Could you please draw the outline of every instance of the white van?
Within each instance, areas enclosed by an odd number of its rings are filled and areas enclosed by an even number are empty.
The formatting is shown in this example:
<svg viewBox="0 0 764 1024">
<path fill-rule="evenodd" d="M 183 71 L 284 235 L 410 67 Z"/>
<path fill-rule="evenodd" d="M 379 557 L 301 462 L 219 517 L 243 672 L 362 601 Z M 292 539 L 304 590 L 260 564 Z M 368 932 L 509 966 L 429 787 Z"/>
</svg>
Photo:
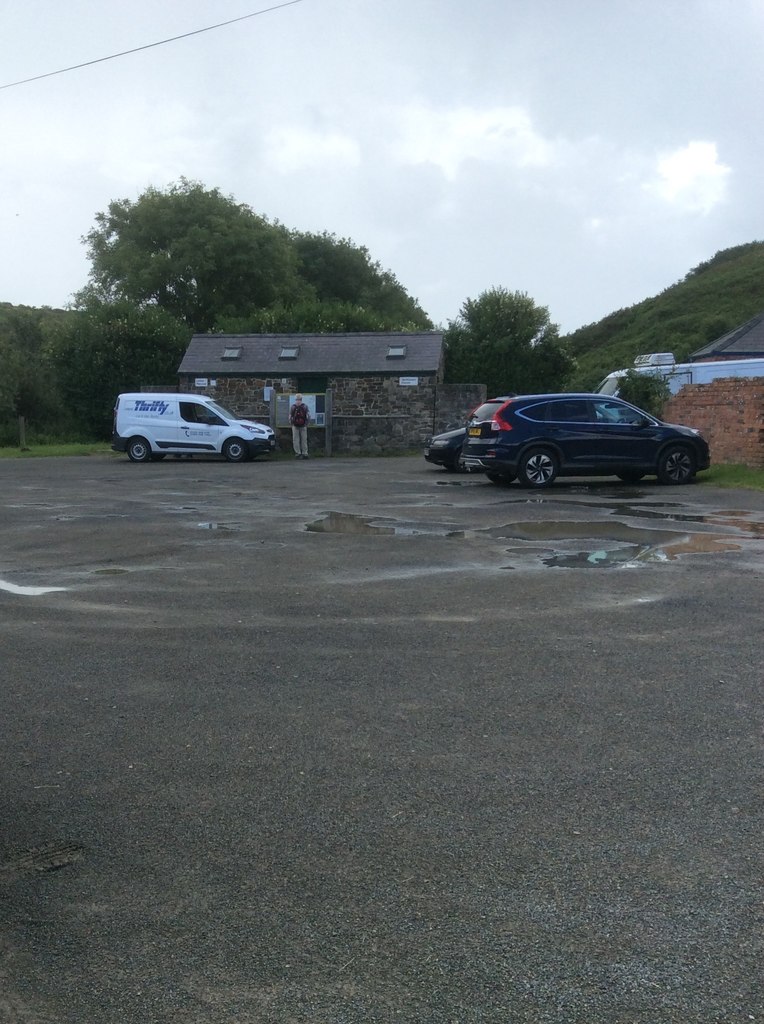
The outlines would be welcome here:
<svg viewBox="0 0 764 1024">
<path fill-rule="evenodd" d="M 632 369 L 639 373 L 649 373 L 662 376 L 668 381 L 670 394 L 675 396 L 685 384 L 697 384 L 708 383 L 719 378 L 764 376 L 764 358 L 753 358 L 734 360 L 722 360 L 677 364 L 672 353 L 653 353 L 636 357 Z M 619 392 L 620 380 L 628 371 L 623 368 L 609 374 L 596 389 L 597 393 L 609 396 L 617 396 Z"/>
<path fill-rule="evenodd" d="M 241 462 L 276 449 L 275 433 L 271 427 L 252 421 L 240 420 L 207 396 L 181 393 L 145 393 L 119 394 L 114 410 L 112 450 L 126 453 L 132 462 L 142 462 L 162 459 L 167 455 L 217 454 L 232 462 Z"/>
</svg>

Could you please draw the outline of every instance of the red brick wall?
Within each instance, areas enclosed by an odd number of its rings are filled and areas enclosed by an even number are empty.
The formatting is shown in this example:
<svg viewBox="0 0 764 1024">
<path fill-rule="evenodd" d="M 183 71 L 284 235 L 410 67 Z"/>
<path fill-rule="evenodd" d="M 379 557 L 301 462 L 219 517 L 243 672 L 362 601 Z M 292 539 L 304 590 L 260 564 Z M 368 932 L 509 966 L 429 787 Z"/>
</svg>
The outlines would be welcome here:
<svg viewBox="0 0 764 1024">
<path fill-rule="evenodd" d="M 742 464 L 752 468 L 764 468 L 764 378 L 724 378 L 705 384 L 687 385 L 675 396 L 670 399 L 664 408 L 662 417 L 666 422 L 683 424 L 700 429 L 710 444 L 712 464 Z"/>
</svg>

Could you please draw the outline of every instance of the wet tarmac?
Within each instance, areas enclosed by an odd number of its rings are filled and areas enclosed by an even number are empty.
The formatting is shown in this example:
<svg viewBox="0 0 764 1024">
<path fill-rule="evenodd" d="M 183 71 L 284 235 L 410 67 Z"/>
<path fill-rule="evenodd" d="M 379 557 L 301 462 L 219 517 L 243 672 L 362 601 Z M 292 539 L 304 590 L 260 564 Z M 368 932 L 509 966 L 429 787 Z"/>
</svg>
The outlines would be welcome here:
<svg viewBox="0 0 764 1024">
<path fill-rule="evenodd" d="M 764 1018 L 761 978 L 761 624 L 764 611 L 764 493 L 582 480 L 537 493 L 438 472 L 418 458 L 281 461 L 236 465 L 209 460 L 168 460 L 143 466 L 108 457 L 0 462 L 0 636 L 4 712 L 0 727 L 0 1022 L 34 1024 L 130 1021 L 145 1024 L 387 1024 L 742 1024 Z"/>
</svg>

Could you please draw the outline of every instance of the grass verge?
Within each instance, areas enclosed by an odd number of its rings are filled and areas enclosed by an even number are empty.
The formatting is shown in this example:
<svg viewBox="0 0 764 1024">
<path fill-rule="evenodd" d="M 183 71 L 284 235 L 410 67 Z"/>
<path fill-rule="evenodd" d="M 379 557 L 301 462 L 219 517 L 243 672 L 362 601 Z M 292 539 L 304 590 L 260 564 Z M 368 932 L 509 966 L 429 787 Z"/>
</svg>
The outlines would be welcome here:
<svg viewBox="0 0 764 1024">
<path fill-rule="evenodd" d="M 100 455 L 112 453 L 109 442 L 83 442 L 81 443 L 32 444 L 22 448 L 18 447 L 0 447 L 0 459 L 24 458 L 92 455 L 96 454 Z"/>
<path fill-rule="evenodd" d="M 752 469 L 742 465 L 713 465 L 710 469 L 700 474 L 697 479 L 701 483 L 719 487 L 764 490 L 764 469 Z"/>
</svg>

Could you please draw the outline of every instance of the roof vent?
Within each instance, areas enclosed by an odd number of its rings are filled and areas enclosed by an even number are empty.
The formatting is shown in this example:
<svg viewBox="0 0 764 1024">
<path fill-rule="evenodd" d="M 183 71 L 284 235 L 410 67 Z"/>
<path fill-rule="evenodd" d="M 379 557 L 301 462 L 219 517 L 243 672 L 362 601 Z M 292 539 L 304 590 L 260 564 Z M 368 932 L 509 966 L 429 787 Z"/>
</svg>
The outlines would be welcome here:
<svg viewBox="0 0 764 1024">
<path fill-rule="evenodd" d="M 389 345 L 386 359 L 404 359 L 407 353 L 407 345 Z"/>
<path fill-rule="evenodd" d="M 676 362 L 673 353 L 667 352 L 661 353 L 652 353 L 635 356 L 634 363 L 634 367 L 657 366 L 671 366 Z"/>
<path fill-rule="evenodd" d="M 292 360 L 297 359 L 300 350 L 298 346 L 283 346 L 280 352 L 279 359 L 282 360 Z"/>
</svg>

